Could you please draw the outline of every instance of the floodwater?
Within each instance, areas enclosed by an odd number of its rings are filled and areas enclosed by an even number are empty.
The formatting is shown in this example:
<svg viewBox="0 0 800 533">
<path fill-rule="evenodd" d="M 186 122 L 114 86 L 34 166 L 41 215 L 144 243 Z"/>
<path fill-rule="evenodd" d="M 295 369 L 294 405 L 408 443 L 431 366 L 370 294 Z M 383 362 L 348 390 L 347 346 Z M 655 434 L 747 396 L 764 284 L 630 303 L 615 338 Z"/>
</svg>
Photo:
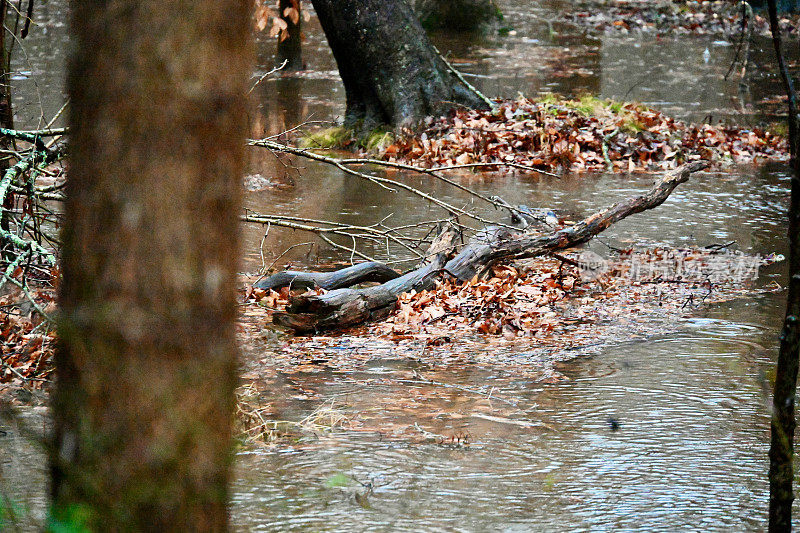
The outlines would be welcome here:
<svg viewBox="0 0 800 533">
<path fill-rule="evenodd" d="M 231 514 L 237 531 L 363 531 L 764 530 L 768 497 L 769 392 L 785 295 L 770 293 L 712 306 L 658 328 L 672 332 L 644 339 L 604 343 L 557 366 L 567 380 L 551 383 L 482 364 L 450 366 L 401 357 L 376 357 L 359 372 L 296 374 L 274 389 L 284 419 L 299 420 L 329 402 L 378 425 L 403 425 L 453 438 L 448 442 L 385 438 L 381 432 L 334 431 L 311 443 L 287 443 L 239 454 Z M 532 8 L 521 0 L 501 0 L 512 35 L 470 38 L 435 34 L 436 45 L 487 95 L 509 97 L 553 91 L 573 96 L 582 92 L 641 101 L 688 120 L 725 120 L 749 126 L 776 120 L 761 100 L 778 92 L 768 40 L 753 45 L 746 88 L 735 77 L 723 80 L 736 48 L 711 37 L 606 36 L 589 39 L 574 27 L 546 21 L 557 18 L 558 1 Z M 614 225 L 602 238 L 609 245 L 701 246 L 736 241 L 739 249 L 752 254 L 787 253 L 784 214 L 788 201 L 788 171 L 780 164 L 699 175 L 680 187 L 661 207 Z M 247 182 L 246 207 L 258 212 L 372 225 L 390 214 L 392 225 L 409 224 L 442 217 L 442 212 L 414 198 L 347 177 L 335 169 L 254 149 Z M 344 113 L 344 93 L 318 23 L 313 18 L 306 31 L 306 72 L 261 82 L 254 91 L 253 136 L 273 135 L 305 121 L 334 121 Z M 515 203 L 551 207 L 582 215 L 650 186 L 653 177 L 614 175 L 568 176 L 555 180 L 505 172 L 460 175 L 465 184 Z M 39 24 L 25 41 L 15 81 L 18 125 L 32 128 L 61 108 L 65 36 L 63 2 L 50 0 L 37 5 Z M 46 475 L 41 457 L 12 428 L 2 428 L 0 491 L 39 518 L 44 514 Z M 243 270 L 253 272 L 293 245 L 314 239 L 288 230 L 248 226 L 244 228 Z M 348 260 L 347 255 L 328 249 L 299 247 L 280 259 L 296 264 Z M 472 199 L 420 176 L 393 175 L 460 205 L 472 205 Z M 399 384 L 373 379 L 414 371 L 440 385 Z M 785 283 L 785 264 L 763 268 L 758 284 Z M 264 38 L 259 45 L 259 74 L 272 68 L 274 43 Z M 245 347 L 248 358 L 269 358 L 269 353 Z M 409 396 L 407 411 L 386 400 Z M 595 241 L 592 250 L 605 254 L 604 244 Z M 37 421 L 41 413 L 32 409 L 27 416 Z M 298 387 L 314 394 L 298 398 Z"/>
</svg>

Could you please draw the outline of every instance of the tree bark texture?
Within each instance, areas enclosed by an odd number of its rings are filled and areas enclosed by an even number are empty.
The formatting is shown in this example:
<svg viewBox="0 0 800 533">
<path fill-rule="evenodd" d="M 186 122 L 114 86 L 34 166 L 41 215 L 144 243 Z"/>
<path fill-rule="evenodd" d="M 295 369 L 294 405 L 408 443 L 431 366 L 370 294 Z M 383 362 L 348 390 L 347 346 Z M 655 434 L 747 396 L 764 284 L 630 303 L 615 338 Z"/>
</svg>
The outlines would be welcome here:
<svg viewBox="0 0 800 533">
<path fill-rule="evenodd" d="M 232 457 L 231 428 L 237 372 L 237 351 L 234 333 L 236 259 L 238 255 L 238 214 L 246 132 L 245 94 L 251 67 L 249 0 L 71 0 L 72 53 L 67 82 L 70 104 L 70 154 L 63 240 L 63 280 L 60 292 L 59 346 L 56 356 L 56 382 L 53 397 L 54 439 L 51 460 L 53 519 L 72 525 L 78 520 L 93 530 L 218 531 L 227 529 L 227 486 Z"/>
<path fill-rule="evenodd" d="M 10 60 L 9 47 L 6 41 L 6 31 L 2 30 L 0 34 L 0 127 L 14 129 L 13 112 L 11 97 Z M 9 193 L 2 204 L 2 213 L 0 213 L 0 228 L 7 232 L 10 230 L 9 212 L 14 208 L 14 193 Z M 0 159 L 0 175 L 4 174 L 12 165 L 12 158 L 10 153 L 3 153 Z M 8 10 L 8 0 L 0 0 L 0 28 L 5 28 Z M 14 140 L 4 135 L 0 140 L 0 150 L 9 151 L 14 147 Z M 6 260 L 13 260 L 13 254 L 8 253 L 6 249 L 7 242 L 0 242 L 0 246 L 2 258 Z"/>
<path fill-rule="evenodd" d="M 345 121 L 347 125 L 370 129 L 386 124 L 395 128 L 412 127 L 427 116 L 440 116 L 457 104 L 475 108 L 486 108 L 484 101 L 452 72 L 433 46 L 412 9 L 404 0 L 313 0 L 313 4 L 336 60 L 345 89 L 347 107 Z"/>
<path fill-rule="evenodd" d="M 14 129 L 13 111 L 11 99 L 10 58 L 9 47 L 5 30 L 0 37 L 0 53 L 2 53 L 2 64 L 0 67 L 0 125 L 5 128 L 10 129 Z M 7 24 L 8 4 L 8 0 L 0 0 L 0 23 L 4 28 Z M 11 167 L 6 161 L 5 168 Z"/>
<path fill-rule="evenodd" d="M 277 64 L 280 65 L 286 60 L 286 65 L 283 70 L 288 70 L 295 71 L 304 69 L 302 54 L 302 27 L 301 4 L 301 0 L 280 0 L 279 5 L 280 15 L 288 27 L 279 36 L 277 48 Z"/>
<path fill-rule="evenodd" d="M 789 264 L 790 276 L 786 315 L 780 337 L 780 344 L 773 396 L 773 410 L 771 424 L 770 469 L 769 468 L 770 490 L 769 532 L 790 532 L 792 528 L 792 514 L 794 467 L 793 443 L 796 424 L 796 394 L 798 371 L 798 357 L 800 353 L 800 325 L 798 319 L 800 311 L 800 179 L 796 169 L 792 177 L 789 223 L 790 255 Z"/>
<path fill-rule="evenodd" d="M 397 272 L 384 264 L 377 262 L 364 262 L 332 272 L 309 273 L 294 271 L 285 271 L 277 273 L 254 283 L 254 288 L 277 290 L 287 286 L 293 290 L 301 289 L 322 288 L 328 290 L 332 290 L 367 282 L 377 282 L 384 283 L 400 276 Z"/>
<path fill-rule="evenodd" d="M 792 528 L 792 513 L 794 468 L 793 461 L 794 435 L 796 423 L 796 394 L 800 348 L 800 252 L 800 120 L 795 90 L 782 51 L 782 40 L 778 20 L 778 5 L 775 0 L 768 0 L 768 11 L 775 52 L 780 74 L 788 97 L 789 138 L 792 174 L 791 181 L 791 196 L 789 212 L 789 287 L 786 313 L 781 334 L 773 396 L 773 409 L 771 421 L 771 434 L 769 479 L 770 483 L 769 532 L 790 532 Z"/>
<path fill-rule="evenodd" d="M 428 30 L 439 29 L 472 32 L 477 31 L 489 24 L 502 19 L 501 12 L 492 0 L 414 0 L 413 7 L 423 27 Z"/>
</svg>

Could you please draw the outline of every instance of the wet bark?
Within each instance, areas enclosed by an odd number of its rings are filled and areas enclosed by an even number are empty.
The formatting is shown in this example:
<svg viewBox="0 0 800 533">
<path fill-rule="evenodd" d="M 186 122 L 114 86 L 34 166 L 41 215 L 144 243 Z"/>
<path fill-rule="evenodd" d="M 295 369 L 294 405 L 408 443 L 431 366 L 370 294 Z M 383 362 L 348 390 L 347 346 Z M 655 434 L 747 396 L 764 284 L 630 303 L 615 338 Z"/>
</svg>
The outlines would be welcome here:
<svg viewBox="0 0 800 533">
<path fill-rule="evenodd" d="M 360 289 L 338 289 L 322 295 L 304 294 L 291 299 L 285 313 L 276 313 L 273 318 L 276 324 L 289 327 L 298 332 L 309 332 L 322 329 L 347 327 L 386 317 L 393 309 L 399 295 L 410 290 L 423 290 L 431 287 L 438 276 L 443 274 L 465 281 L 483 273 L 498 261 L 535 257 L 583 244 L 615 223 L 631 215 L 656 207 L 665 201 L 678 185 L 687 181 L 691 174 L 708 167 L 708 162 L 701 161 L 688 164 L 669 174 L 645 194 L 625 200 L 595 214 L 572 226 L 544 236 L 516 233 L 502 227 L 492 227 L 478 233 L 462 251 L 447 261 L 450 250 L 455 247 L 455 240 L 446 239 L 452 246 L 443 246 L 442 251 L 434 255 L 433 260 L 402 276 L 377 286 Z"/>
<path fill-rule="evenodd" d="M 444 266 L 454 251 L 461 232 L 454 226 L 448 223 L 440 232 L 426 253 L 426 258 L 417 269 L 379 285 L 362 289 L 343 289 L 332 290 L 318 298 L 305 294 L 292 299 L 285 313 L 275 313 L 273 320 L 277 324 L 302 332 L 350 326 L 386 317 L 394 310 L 398 296 L 404 292 L 423 290 L 432 286 L 437 274 Z"/>
<path fill-rule="evenodd" d="M 413 7 L 424 29 L 440 29 L 470 32 L 478 31 L 490 24 L 502 19 L 501 12 L 492 0 L 414 0 Z"/>
<path fill-rule="evenodd" d="M 6 41 L 6 31 L 0 31 L 0 127 L 14 130 L 13 111 L 11 99 L 10 56 Z M 14 208 L 14 192 L 9 192 L 3 203 L 0 215 L 0 228 L 7 232 L 10 230 L 9 212 Z M 13 161 L 10 153 L 2 153 L 0 157 L 0 175 L 4 174 L 12 165 Z M 0 0 L 0 28 L 5 28 L 8 9 L 8 0 Z M 13 149 L 13 140 L 3 135 L 0 139 L 0 150 L 5 152 Z M 0 242 L 3 260 L 13 260 L 13 254 L 6 250 L 6 242 Z"/>
<path fill-rule="evenodd" d="M 789 532 L 792 528 L 791 512 L 794 495 L 792 486 L 794 475 L 793 454 L 796 419 L 795 403 L 800 352 L 800 246 L 800 120 L 796 95 L 782 52 L 782 40 L 778 22 L 778 7 L 775 0 L 768 0 L 769 17 L 778 66 L 788 98 L 789 139 L 792 171 L 790 208 L 788 213 L 790 254 L 789 261 L 789 287 L 786 312 L 782 330 L 775 379 L 771 425 L 770 465 L 769 474 L 770 487 L 769 532 Z"/>
<path fill-rule="evenodd" d="M 231 426 L 236 382 L 235 291 L 240 186 L 246 133 L 245 95 L 251 64 L 248 21 L 252 2 L 244 0 L 72 0 L 71 9 L 72 53 L 68 72 L 70 146 L 60 299 L 59 347 L 56 356 L 56 381 L 53 396 L 54 439 L 51 459 L 52 520 L 66 530 L 151 531 L 219 531 L 227 529 L 227 486 L 232 457 Z"/>
<path fill-rule="evenodd" d="M 301 4 L 300 0 L 280 0 L 279 5 L 280 15 L 288 27 L 280 35 L 278 41 L 276 58 L 279 66 L 286 60 L 286 65 L 283 70 L 291 71 L 304 70 L 304 65 L 302 55 L 302 27 Z"/>
<path fill-rule="evenodd" d="M 3 128 L 14 129 L 13 112 L 11 99 L 10 56 L 6 41 L 6 31 L 0 32 L 0 51 L 2 54 L 2 63 L 0 66 L 0 124 Z M 0 0 L 2 6 L 0 9 L 0 24 L 4 27 L 6 24 L 8 5 L 7 0 Z M 9 144 L 8 139 L 2 139 L 4 150 Z M 6 159 L 0 164 L 4 164 L 6 169 L 10 167 Z"/>
<path fill-rule="evenodd" d="M 475 108 L 487 108 L 485 102 L 453 73 L 434 48 L 410 6 L 403 0 L 313 0 L 313 4 L 336 60 L 346 93 L 347 110 L 345 124 L 367 130 L 383 125 L 388 125 L 395 128 L 412 127 L 427 116 L 440 116 L 453 107 L 460 105 Z"/>
<path fill-rule="evenodd" d="M 293 290 L 298 289 L 320 288 L 331 290 L 347 287 L 366 282 L 378 282 L 382 283 L 400 277 L 397 272 L 384 264 L 377 262 L 364 262 L 332 272 L 311 273 L 295 271 L 286 271 L 280 272 L 258 281 L 254 284 L 254 288 L 277 290 L 284 287 L 289 287 Z"/>
</svg>

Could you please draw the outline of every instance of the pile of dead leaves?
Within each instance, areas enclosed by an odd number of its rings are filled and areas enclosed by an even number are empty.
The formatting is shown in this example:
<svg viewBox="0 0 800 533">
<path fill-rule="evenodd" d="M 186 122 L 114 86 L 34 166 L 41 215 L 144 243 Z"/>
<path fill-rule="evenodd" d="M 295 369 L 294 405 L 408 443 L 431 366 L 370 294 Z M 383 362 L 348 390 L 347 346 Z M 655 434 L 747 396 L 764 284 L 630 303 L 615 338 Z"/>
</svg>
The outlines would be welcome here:
<svg viewBox="0 0 800 533">
<path fill-rule="evenodd" d="M 498 162 L 521 164 L 547 170 L 562 168 L 573 172 L 607 170 L 612 171 L 662 170 L 675 168 L 686 161 L 704 159 L 717 163 L 750 163 L 767 160 L 782 160 L 787 158 L 787 145 L 784 139 L 767 131 L 734 127 L 686 124 L 639 104 L 615 102 L 588 96 L 575 100 L 565 100 L 552 95 L 548 95 L 538 100 L 532 100 L 522 97 L 512 101 L 502 101 L 491 111 L 459 109 L 449 116 L 435 120 L 419 134 L 401 138 L 384 149 L 382 157 L 391 161 L 400 161 L 432 167 Z"/>
<path fill-rule="evenodd" d="M 405 293 L 400 297 L 397 312 L 387 320 L 392 335 L 396 336 L 419 331 L 422 326 L 438 323 L 447 330 L 452 331 L 467 329 L 473 332 L 492 335 L 501 334 L 509 338 L 520 336 L 540 337 L 552 330 L 560 319 L 552 306 L 573 290 L 576 280 L 575 273 L 566 274 L 549 268 L 540 270 L 522 269 L 511 266 L 495 266 L 489 277 L 464 283 L 451 280 L 439 284 L 436 289 L 414 293 Z"/>
<path fill-rule="evenodd" d="M 652 320 L 656 315 L 683 314 L 701 305 L 727 300 L 750 293 L 760 268 L 780 260 L 780 256 L 763 258 L 716 249 L 689 249 L 656 248 L 642 251 L 626 250 L 611 259 L 598 261 L 594 266 L 579 254 L 565 259 L 582 267 L 570 266 L 556 259 L 537 259 L 520 266 L 495 266 L 487 277 L 465 283 L 450 281 L 439 283 L 435 289 L 401 295 L 397 312 L 384 323 L 373 325 L 373 331 L 400 340 L 422 335 L 436 342 L 444 337 L 461 338 L 466 334 L 501 335 L 507 339 L 532 338 L 557 345 L 582 338 L 597 338 L 603 325 L 628 325 L 639 320 Z"/>
<path fill-rule="evenodd" d="M 587 250 L 569 251 L 558 257 L 542 258 L 495 266 L 488 274 L 464 283 L 446 279 L 430 290 L 401 295 L 395 312 L 386 320 L 347 330 L 323 332 L 312 336 L 280 335 L 268 325 L 270 308 L 283 308 L 291 292 L 245 290 L 250 305 L 244 306 L 240 324 L 252 355 L 242 378 L 246 385 L 239 391 L 238 419 L 244 443 L 312 447 L 337 430 L 378 434 L 385 438 L 461 446 L 497 430 L 497 426 L 548 427 L 530 419 L 516 399 L 506 400 L 502 391 L 514 389 L 507 384 L 523 379 L 543 383 L 557 383 L 570 379 L 563 361 L 598 352 L 608 345 L 675 331 L 702 306 L 781 287 L 753 283 L 760 270 L 781 257 L 762 257 L 732 252 L 723 245 L 704 248 L 654 248 L 596 253 Z"/>
<path fill-rule="evenodd" d="M 651 0 L 615 0 L 602 2 L 592 1 L 574 3 L 572 9 L 563 16 L 566 20 L 590 31 L 610 34 L 647 33 L 683 35 L 687 34 L 702 35 L 721 35 L 732 38 L 741 34 L 743 15 L 740 2 L 720 0 L 707 1 L 655 2 Z M 750 21 L 753 34 L 769 35 L 769 23 L 767 18 L 756 12 Z M 786 16 L 781 18 L 780 24 L 784 32 L 796 33 L 798 26 L 798 16 Z"/>
<path fill-rule="evenodd" d="M 495 336 L 509 340 L 536 339 L 536 343 L 554 349 L 572 348 L 603 336 L 625 338 L 633 332 L 652 332 L 656 324 L 668 324 L 667 318 L 672 315 L 680 316 L 702 305 L 752 294 L 760 268 L 782 259 L 778 257 L 758 257 L 715 248 L 697 249 L 654 248 L 638 251 L 626 250 L 606 259 L 586 251 L 556 258 L 539 258 L 510 265 L 495 265 L 488 275 L 465 282 L 447 280 L 439 281 L 434 289 L 401 294 L 394 315 L 359 330 L 359 335 L 378 337 L 395 342 L 414 340 L 424 341 L 429 346 L 438 346 L 471 336 Z M 281 309 L 288 303 L 289 291 L 262 291 L 248 295 L 263 308 Z M 314 337 L 315 343 L 323 337 Z"/>
<path fill-rule="evenodd" d="M 47 323 L 43 323 L 41 317 L 35 311 L 22 293 L 17 291 L 0 299 L 0 383 L 0 393 L 5 389 L 14 389 L 22 386 L 34 389 L 41 389 L 47 384 L 53 371 L 54 333 Z M 39 306 L 52 311 L 55 305 L 52 291 L 33 291 L 32 295 Z"/>
</svg>

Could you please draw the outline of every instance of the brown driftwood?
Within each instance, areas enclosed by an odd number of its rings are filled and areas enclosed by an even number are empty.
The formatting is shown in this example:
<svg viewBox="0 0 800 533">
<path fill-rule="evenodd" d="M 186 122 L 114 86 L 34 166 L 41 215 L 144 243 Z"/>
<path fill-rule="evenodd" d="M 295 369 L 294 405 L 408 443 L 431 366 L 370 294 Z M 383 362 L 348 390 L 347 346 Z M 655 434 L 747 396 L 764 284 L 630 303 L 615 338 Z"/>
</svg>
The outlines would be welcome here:
<svg viewBox="0 0 800 533">
<path fill-rule="evenodd" d="M 363 289 L 337 289 L 321 295 L 305 294 L 293 298 L 284 313 L 274 314 L 274 322 L 291 328 L 298 332 L 307 332 L 321 329 L 351 326 L 385 317 L 393 310 L 398 296 L 405 291 L 430 289 L 438 275 L 445 273 L 461 280 L 468 280 L 484 272 L 495 263 L 501 260 L 536 257 L 585 243 L 618 221 L 637 213 L 656 207 L 665 201 L 677 185 L 687 181 L 692 173 L 708 167 L 708 162 L 699 161 L 687 164 L 668 174 L 647 193 L 625 200 L 592 215 L 574 225 L 543 236 L 514 231 L 501 227 L 491 227 L 479 232 L 461 252 L 448 261 L 447 252 L 455 247 L 455 238 L 446 232 L 434 243 L 441 251 L 415 270 L 380 285 Z M 451 242 L 451 246 L 441 244 Z"/>
</svg>

